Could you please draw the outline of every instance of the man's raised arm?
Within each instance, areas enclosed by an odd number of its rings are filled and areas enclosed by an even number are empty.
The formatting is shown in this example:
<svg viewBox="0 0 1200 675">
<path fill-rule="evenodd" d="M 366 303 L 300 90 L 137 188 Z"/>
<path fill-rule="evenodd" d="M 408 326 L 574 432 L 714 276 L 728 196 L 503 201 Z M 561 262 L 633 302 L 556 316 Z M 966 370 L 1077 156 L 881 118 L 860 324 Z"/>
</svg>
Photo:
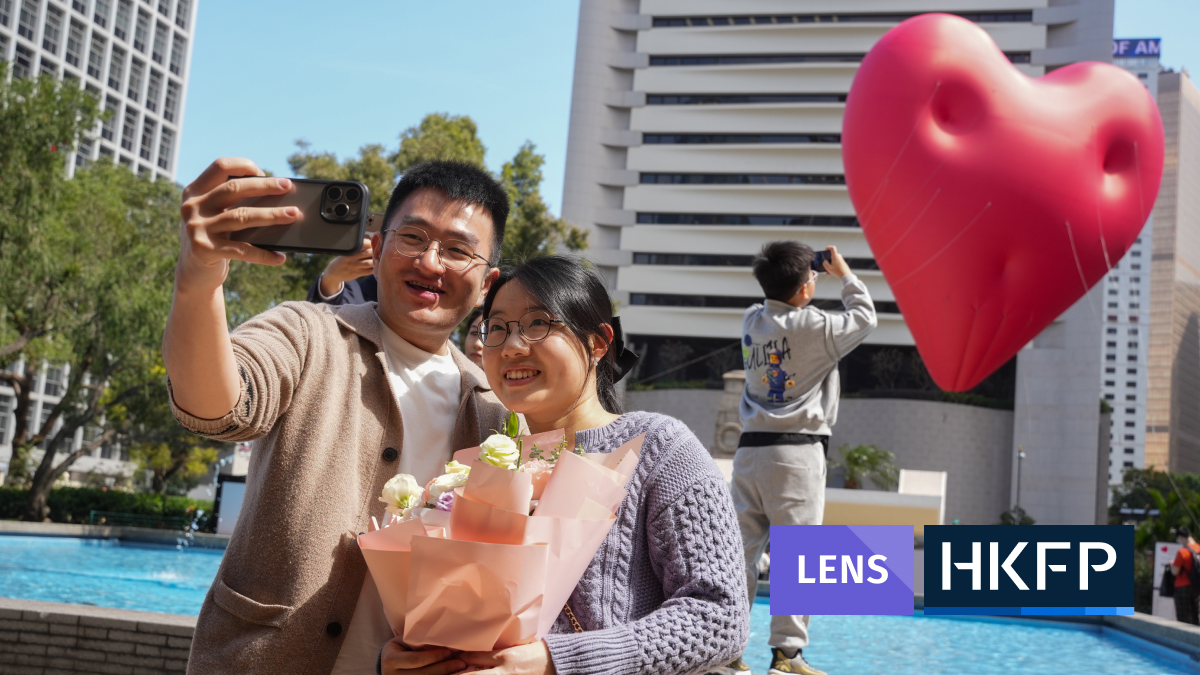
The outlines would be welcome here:
<svg viewBox="0 0 1200 675">
<path fill-rule="evenodd" d="M 228 414 L 237 403 L 242 386 L 227 328 L 222 286 L 229 270 L 229 260 L 240 260 L 257 264 L 278 265 L 287 260 L 283 254 L 258 248 L 248 243 L 229 240 L 230 233 L 247 228 L 294 222 L 300 213 L 295 207 L 269 208 L 233 207 L 245 198 L 283 194 L 291 188 L 291 181 L 285 178 L 268 178 L 250 159 L 222 158 L 213 163 L 183 191 L 180 255 L 176 271 L 173 301 L 164 336 L 163 359 L 171 381 L 175 404 L 197 418 L 216 419 Z M 254 176 L 237 180 L 227 180 L 234 176 Z"/>
</svg>

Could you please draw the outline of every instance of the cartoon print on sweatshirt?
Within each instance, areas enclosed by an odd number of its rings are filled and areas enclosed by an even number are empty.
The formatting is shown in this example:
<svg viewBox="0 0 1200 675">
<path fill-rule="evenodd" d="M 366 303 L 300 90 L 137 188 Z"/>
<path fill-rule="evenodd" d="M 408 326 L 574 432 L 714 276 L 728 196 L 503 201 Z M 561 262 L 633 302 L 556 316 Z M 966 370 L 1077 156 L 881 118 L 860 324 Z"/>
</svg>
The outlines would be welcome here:
<svg viewBox="0 0 1200 675">
<path fill-rule="evenodd" d="M 792 354 L 786 337 L 777 342 L 773 340 L 761 345 L 754 345 L 749 335 L 744 335 L 742 348 L 745 368 L 748 374 L 753 373 L 761 377 L 761 382 L 768 386 L 768 402 L 786 402 L 785 394 L 797 385 L 791 375 L 784 367 L 784 363 Z"/>
</svg>

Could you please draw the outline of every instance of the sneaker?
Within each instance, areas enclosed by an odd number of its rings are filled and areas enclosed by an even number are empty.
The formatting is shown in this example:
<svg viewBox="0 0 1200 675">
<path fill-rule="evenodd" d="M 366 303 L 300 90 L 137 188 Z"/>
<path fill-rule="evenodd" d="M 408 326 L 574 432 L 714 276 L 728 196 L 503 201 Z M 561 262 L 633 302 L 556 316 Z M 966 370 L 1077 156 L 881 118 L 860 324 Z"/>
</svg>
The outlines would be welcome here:
<svg viewBox="0 0 1200 675">
<path fill-rule="evenodd" d="M 751 669 L 740 657 L 725 666 L 717 668 L 708 672 L 707 675 L 749 675 Z"/>
<path fill-rule="evenodd" d="M 824 672 L 816 669 L 807 664 L 799 649 L 793 658 L 789 659 L 780 649 L 772 648 L 772 662 L 768 675 L 787 675 L 791 674 L 810 675 L 828 675 Z"/>
</svg>

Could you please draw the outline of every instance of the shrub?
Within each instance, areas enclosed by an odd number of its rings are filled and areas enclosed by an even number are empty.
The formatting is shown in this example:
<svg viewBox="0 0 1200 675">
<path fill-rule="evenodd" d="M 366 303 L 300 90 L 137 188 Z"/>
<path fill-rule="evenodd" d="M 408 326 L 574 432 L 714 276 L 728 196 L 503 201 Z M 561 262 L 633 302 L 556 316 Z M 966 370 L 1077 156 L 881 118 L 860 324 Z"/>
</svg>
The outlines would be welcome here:
<svg viewBox="0 0 1200 675">
<path fill-rule="evenodd" d="M 50 510 L 50 521 L 62 523 L 87 524 L 91 510 L 184 519 L 195 524 L 200 531 L 208 531 L 214 502 L 181 497 L 88 488 L 63 487 L 52 490 L 47 502 Z M 24 512 L 27 490 L 19 488 L 0 488 L 0 519 L 19 519 Z M 203 510 L 203 515 L 197 516 Z"/>
</svg>

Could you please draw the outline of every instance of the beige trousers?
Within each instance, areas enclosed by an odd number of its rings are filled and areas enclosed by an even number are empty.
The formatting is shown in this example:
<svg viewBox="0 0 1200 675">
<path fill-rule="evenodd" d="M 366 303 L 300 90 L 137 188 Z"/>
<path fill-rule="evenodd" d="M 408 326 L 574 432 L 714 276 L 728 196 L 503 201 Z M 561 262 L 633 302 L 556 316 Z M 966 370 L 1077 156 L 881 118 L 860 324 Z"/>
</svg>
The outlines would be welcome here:
<svg viewBox="0 0 1200 675">
<path fill-rule="evenodd" d="M 825 498 L 826 466 L 823 446 L 819 444 L 804 445 L 783 445 L 739 448 L 735 455 L 732 482 L 732 495 L 737 513 L 745 554 L 748 596 L 751 605 L 755 600 L 759 571 L 758 563 L 768 544 L 771 525 L 816 525 L 822 522 Z M 810 617 L 806 615 L 777 615 L 771 617 L 771 630 L 768 645 L 788 652 L 808 646 Z"/>
</svg>

